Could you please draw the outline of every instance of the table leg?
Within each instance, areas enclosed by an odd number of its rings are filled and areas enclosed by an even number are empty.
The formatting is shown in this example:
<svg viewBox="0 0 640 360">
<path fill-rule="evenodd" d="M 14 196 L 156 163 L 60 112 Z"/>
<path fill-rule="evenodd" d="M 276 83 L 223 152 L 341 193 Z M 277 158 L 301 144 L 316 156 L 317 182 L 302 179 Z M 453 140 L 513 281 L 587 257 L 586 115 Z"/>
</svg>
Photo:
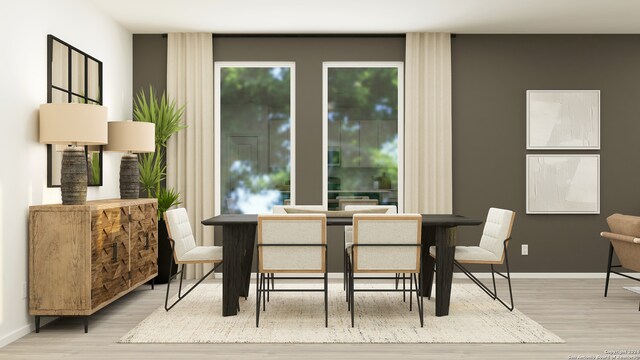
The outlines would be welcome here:
<svg viewBox="0 0 640 360">
<path fill-rule="evenodd" d="M 422 279 L 421 294 L 422 296 L 431 297 L 434 273 L 434 269 L 435 259 L 429 255 L 429 247 L 435 245 L 435 232 L 433 227 L 425 227 L 422 229 L 421 242 L 423 246 L 422 257 Z"/>
<path fill-rule="evenodd" d="M 237 314 L 239 302 L 239 296 L 246 296 L 249 283 L 249 279 L 251 268 L 251 262 L 256 230 L 256 224 L 244 224 L 240 225 L 223 225 L 223 307 L 222 312 L 223 316 L 233 316 Z M 247 253 L 251 253 L 247 263 Z"/>
<path fill-rule="evenodd" d="M 436 282 L 436 316 L 448 316 L 450 301 L 455 251 L 456 236 L 455 228 L 436 227 L 435 231 L 436 243 L 436 259 L 437 263 Z"/>
</svg>

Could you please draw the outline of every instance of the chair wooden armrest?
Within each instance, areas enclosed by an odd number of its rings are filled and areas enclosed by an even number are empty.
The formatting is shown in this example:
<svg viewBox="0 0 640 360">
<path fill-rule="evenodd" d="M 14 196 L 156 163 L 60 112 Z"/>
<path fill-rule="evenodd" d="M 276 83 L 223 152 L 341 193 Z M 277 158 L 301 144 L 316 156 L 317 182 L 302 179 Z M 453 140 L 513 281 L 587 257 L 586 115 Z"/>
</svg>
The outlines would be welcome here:
<svg viewBox="0 0 640 360">
<path fill-rule="evenodd" d="M 631 236 L 613 233 L 607 232 L 601 232 L 600 235 L 605 238 L 613 240 L 618 240 L 633 243 L 640 244 L 640 238 L 638 238 Z"/>
</svg>

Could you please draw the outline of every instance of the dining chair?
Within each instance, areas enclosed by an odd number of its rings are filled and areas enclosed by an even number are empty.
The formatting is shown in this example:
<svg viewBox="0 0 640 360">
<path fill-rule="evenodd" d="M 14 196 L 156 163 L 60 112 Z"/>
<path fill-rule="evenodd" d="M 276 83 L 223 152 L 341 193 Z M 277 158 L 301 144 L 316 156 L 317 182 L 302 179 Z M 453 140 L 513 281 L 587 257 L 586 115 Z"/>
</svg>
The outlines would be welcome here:
<svg viewBox="0 0 640 360">
<path fill-rule="evenodd" d="M 350 248 L 353 241 L 353 226 L 344 226 L 344 238 L 343 273 L 343 289 L 345 290 L 347 299 L 348 301 L 347 282 L 348 284 L 347 262 L 348 256 L 347 252 L 348 248 Z M 386 214 L 397 214 L 397 207 L 394 205 L 346 205 L 344 210 L 356 212 L 361 210 L 382 209 L 387 209 Z M 396 273 L 396 289 L 398 288 L 400 276 Z M 403 289 L 405 285 L 405 279 L 403 279 Z M 405 296 L 403 293 L 403 297 Z"/>
<path fill-rule="evenodd" d="M 185 297 L 222 264 L 223 258 L 222 246 L 197 246 L 194 238 L 186 209 L 181 208 L 171 210 L 167 210 L 164 215 L 170 243 L 173 255 L 169 260 L 169 274 L 173 267 L 173 263 L 180 265 L 180 270 L 175 274 L 170 276 L 167 283 L 167 290 L 165 300 L 165 310 L 168 311 L 172 308 Z M 189 290 L 182 294 L 182 284 L 185 272 L 185 264 L 212 264 L 213 268 L 198 280 Z M 178 295 L 178 299 L 170 305 L 168 304 L 171 281 L 178 275 L 180 276 Z"/>
<path fill-rule="evenodd" d="M 423 298 L 419 295 L 422 281 L 421 270 L 421 242 L 422 216 L 418 214 L 355 214 L 353 218 L 353 242 L 347 251 L 348 259 L 347 263 L 349 280 L 348 285 L 348 308 L 351 313 L 351 323 L 353 328 L 355 321 L 355 292 L 368 291 L 382 291 L 386 292 L 403 291 L 396 289 L 373 289 L 369 288 L 355 289 L 355 280 L 362 279 L 394 279 L 390 277 L 356 277 L 355 273 L 410 273 L 409 310 L 412 311 L 412 299 L 414 282 L 416 286 L 416 299 L 421 327 L 424 327 L 423 306 Z"/>
<path fill-rule="evenodd" d="M 256 328 L 259 324 L 261 301 L 263 311 L 267 311 L 265 297 L 271 292 L 324 292 L 325 327 L 328 327 L 328 278 L 327 267 L 326 214 L 272 214 L 272 215 L 258 215 L 258 230 L 256 286 Z M 321 279 L 325 281 L 322 289 L 307 288 L 303 289 L 284 289 L 268 288 L 268 274 L 285 274 L 285 276 L 277 276 L 278 280 L 300 280 Z M 323 277 L 306 277 L 286 276 L 287 273 L 322 273 Z"/>
<path fill-rule="evenodd" d="M 508 210 L 496 208 L 490 208 L 488 213 L 480 242 L 478 246 L 455 246 L 454 264 L 468 277 L 488 295 L 493 299 L 498 301 L 509 310 L 513 312 L 514 306 L 507 248 L 508 244 L 511 239 L 511 233 L 515 217 L 515 212 Z M 481 264 L 490 265 L 493 285 L 493 290 L 490 289 L 468 270 L 463 264 Z M 510 299 L 510 305 L 507 305 L 497 294 L 495 274 L 507 279 Z M 506 275 L 494 269 L 494 266 L 506 264 Z M 429 248 L 430 257 L 436 258 L 437 254 L 435 245 Z"/>
<path fill-rule="evenodd" d="M 359 198 L 361 199 L 355 198 L 339 198 L 338 201 L 339 210 L 346 210 L 345 206 L 354 205 L 367 205 L 369 206 L 378 205 L 379 203 L 377 199 Z"/>
</svg>

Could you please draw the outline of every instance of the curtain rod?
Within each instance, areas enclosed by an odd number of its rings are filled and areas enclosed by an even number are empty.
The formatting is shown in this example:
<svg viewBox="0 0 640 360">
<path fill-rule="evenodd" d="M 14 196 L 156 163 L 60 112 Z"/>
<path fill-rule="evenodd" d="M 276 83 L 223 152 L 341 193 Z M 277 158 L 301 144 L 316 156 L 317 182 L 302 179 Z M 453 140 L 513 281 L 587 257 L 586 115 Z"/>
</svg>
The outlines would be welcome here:
<svg viewBox="0 0 640 360">
<path fill-rule="evenodd" d="M 319 37 L 338 38 L 360 37 L 363 38 L 405 38 L 407 34 L 230 34 L 220 34 L 214 33 L 211 35 L 215 38 L 229 38 L 252 37 L 261 38 L 259 37 L 292 38 L 315 38 Z M 451 32 L 451 38 L 456 38 L 456 34 Z M 162 38 L 167 38 L 168 34 L 161 34 Z"/>
<path fill-rule="evenodd" d="M 348 38 L 352 37 L 371 38 L 405 38 L 406 36 L 404 33 L 400 34 L 352 34 L 259 34 L 249 33 L 245 34 L 227 33 L 214 33 L 211 35 L 215 38 L 229 38 L 252 37 L 259 38 L 263 37 L 278 38 L 317 38 L 321 37 L 328 38 Z M 163 38 L 167 38 L 168 34 L 161 34 Z"/>
</svg>

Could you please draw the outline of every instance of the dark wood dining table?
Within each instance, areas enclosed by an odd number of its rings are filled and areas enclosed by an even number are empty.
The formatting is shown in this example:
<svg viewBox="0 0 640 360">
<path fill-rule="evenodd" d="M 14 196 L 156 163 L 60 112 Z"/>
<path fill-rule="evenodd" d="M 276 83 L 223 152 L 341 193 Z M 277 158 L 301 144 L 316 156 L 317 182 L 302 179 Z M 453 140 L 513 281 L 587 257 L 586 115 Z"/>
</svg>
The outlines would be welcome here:
<svg viewBox="0 0 640 360">
<path fill-rule="evenodd" d="M 422 226 L 422 296 L 431 296 L 434 273 L 434 263 L 437 262 L 435 307 L 437 316 L 447 316 L 449 311 L 456 241 L 456 230 L 457 226 L 481 225 L 482 221 L 468 218 L 460 215 L 438 214 L 422 215 Z M 222 226 L 223 238 L 223 316 L 233 316 L 237 314 L 239 303 L 239 298 L 249 296 L 251 269 L 256 238 L 257 214 L 229 214 L 216 216 L 202 221 L 204 226 Z M 327 217 L 327 226 L 345 226 L 352 225 L 353 217 Z M 429 246 L 436 246 L 437 260 L 429 256 Z"/>
</svg>

